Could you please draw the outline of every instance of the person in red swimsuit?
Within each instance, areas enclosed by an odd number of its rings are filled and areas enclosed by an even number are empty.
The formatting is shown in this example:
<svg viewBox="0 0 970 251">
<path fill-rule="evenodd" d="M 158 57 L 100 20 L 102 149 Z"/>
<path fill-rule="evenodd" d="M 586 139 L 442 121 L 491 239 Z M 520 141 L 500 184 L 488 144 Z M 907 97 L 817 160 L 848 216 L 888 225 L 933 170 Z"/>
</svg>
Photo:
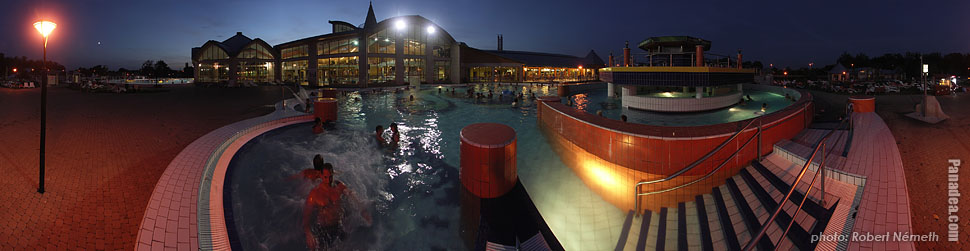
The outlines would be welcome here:
<svg viewBox="0 0 970 251">
<path fill-rule="evenodd" d="M 311 181 L 316 181 L 322 179 L 322 170 L 324 169 L 325 163 L 323 158 L 320 154 L 316 154 L 313 159 L 313 163 L 314 169 L 307 169 L 303 170 L 298 174 L 290 178 L 296 179 L 300 178 Z"/>
<path fill-rule="evenodd" d="M 327 246 L 331 244 L 335 241 L 345 239 L 346 235 L 341 226 L 341 220 L 344 216 L 344 212 L 342 204 L 342 199 L 344 195 L 360 206 L 359 202 L 352 192 L 341 182 L 333 180 L 333 166 L 329 163 L 324 163 L 320 176 L 323 181 L 312 190 L 305 202 L 303 220 L 303 226 L 308 248 L 314 250 L 321 246 Z M 370 216 L 366 209 L 362 209 L 361 215 L 368 224 L 372 223 Z"/>
<path fill-rule="evenodd" d="M 320 117 L 316 117 L 315 120 L 314 125 L 312 129 L 314 134 L 319 134 L 324 132 L 323 123 Z"/>
</svg>

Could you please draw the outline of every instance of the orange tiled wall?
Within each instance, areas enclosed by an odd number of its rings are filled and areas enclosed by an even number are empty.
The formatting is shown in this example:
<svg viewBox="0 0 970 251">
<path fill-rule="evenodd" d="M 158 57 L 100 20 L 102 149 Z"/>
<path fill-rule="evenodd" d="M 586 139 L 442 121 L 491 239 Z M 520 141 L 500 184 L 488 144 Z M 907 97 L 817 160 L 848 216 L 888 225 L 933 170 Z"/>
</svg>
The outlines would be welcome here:
<svg viewBox="0 0 970 251">
<path fill-rule="evenodd" d="M 622 209 L 632 209 L 634 201 L 634 186 L 636 182 L 664 178 L 684 168 L 714 149 L 750 120 L 709 126 L 685 127 L 666 127 L 626 123 L 589 114 L 555 102 L 548 102 L 539 105 L 538 123 L 564 162 L 591 188 L 604 198 Z M 662 190 L 686 183 L 704 176 L 723 162 L 727 161 L 723 167 L 711 177 L 687 187 L 658 195 L 644 196 L 641 206 L 648 209 L 663 206 L 675 206 L 679 202 L 693 200 L 695 195 L 709 193 L 711 188 L 724 184 L 724 178 L 732 176 L 757 156 L 757 138 L 753 139 L 744 147 L 740 147 L 757 133 L 756 121 L 751 128 L 747 129 L 718 152 L 691 170 L 675 179 L 657 184 L 644 185 L 641 192 Z M 790 139 L 810 124 L 813 115 L 813 107 L 810 94 L 804 93 L 799 101 L 780 111 L 764 116 L 761 155 L 772 152 L 772 145 L 782 139 Z M 727 160 L 737 149 L 741 149 L 735 158 Z"/>
</svg>

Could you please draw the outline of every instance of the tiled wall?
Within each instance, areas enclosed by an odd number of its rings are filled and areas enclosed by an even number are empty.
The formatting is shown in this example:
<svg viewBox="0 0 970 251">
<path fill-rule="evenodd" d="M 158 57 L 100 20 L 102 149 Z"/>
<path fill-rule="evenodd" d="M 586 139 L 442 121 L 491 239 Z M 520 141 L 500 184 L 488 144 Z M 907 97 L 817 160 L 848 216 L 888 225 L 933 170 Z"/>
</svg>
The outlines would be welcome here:
<svg viewBox="0 0 970 251">
<path fill-rule="evenodd" d="M 578 174 L 587 185 L 606 199 L 622 209 L 633 209 L 634 187 L 635 182 L 664 178 L 680 170 L 706 155 L 751 120 L 705 126 L 683 127 L 667 127 L 628 123 L 596 116 L 555 102 L 546 102 L 539 105 L 538 123 L 564 162 Z M 687 183 L 707 174 L 723 162 L 728 161 L 715 175 L 693 185 L 657 196 L 643 196 L 642 208 L 654 208 L 674 205 L 678 202 L 692 200 L 694 195 L 711 192 L 709 188 L 723 184 L 724 179 L 733 175 L 757 156 L 757 138 L 744 147 L 740 147 L 755 135 L 758 121 L 732 140 L 722 149 L 693 169 L 670 181 L 642 186 L 642 192 L 660 190 Z M 772 152 L 772 145 L 779 140 L 792 138 L 810 123 L 813 115 L 812 96 L 803 92 L 797 102 L 777 112 L 763 116 L 762 124 L 761 155 Z M 737 157 L 728 159 L 737 149 L 741 149 Z"/>
</svg>

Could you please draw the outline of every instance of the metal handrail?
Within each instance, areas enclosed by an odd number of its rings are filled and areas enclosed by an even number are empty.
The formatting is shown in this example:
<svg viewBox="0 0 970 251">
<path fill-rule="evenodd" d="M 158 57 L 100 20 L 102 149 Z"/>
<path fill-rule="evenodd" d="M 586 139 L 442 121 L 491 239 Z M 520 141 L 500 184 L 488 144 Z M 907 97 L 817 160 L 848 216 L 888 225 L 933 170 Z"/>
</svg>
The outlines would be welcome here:
<svg viewBox="0 0 970 251">
<path fill-rule="evenodd" d="M 662 193 L 671 191 L 688 186 L 703 180 L 710 177 L 736 156 L 742 150 L 751 142 L 762 134 L 760 130 L 750 138 L 735 151 L 731 156 L 727 158 L 723 161 L 715 168 L 703 177 L 697 179 L 687 183 L 666 189 L 656 191 L 641 193 L 637 193 L 638 196 L 642 196 Z"/>
<path fill-rule="evenodd" d="M 802 168 L 799 174 L 793 182 L 791 188 L 779 204 L 772 216 L 763 224 L 757 235 L 746 244 L 743 250 L 748 251 L 752 250 L 758 241 L 765 236 L 767 230 L 770 225 L 778 216 L 784 208 L 785 205 L 792 195 L 796 190 L 797 186 L 812 163 L 821 148 L 822 150 L 822 159 L 819 164 L 814 176 L 816 177 L 823 172 L 823 183 L 821 189 L 823 197 L 824 195 L 824 159 L 825 152 L 824 148 L 825 142 L 834 132 L 845 125 L 846 122 L 851 120 L 851 109 L 840 123 L 840 125 L 828 132 L 815 146 L 811 155 Z M 814 186 L 815 179 L 814 177 L 807 191 L 803 200 L 796 209 L 796 214 L 802 207 L 810 192 L 812 186 Z M 781 236 L 779 241 L 784 238 L 788 231 L 795 222 L 795 218 L 793 217 L 785 231 Z"/>
<path fill-rule="evenodd" d="M 640 186 L 643 185 L 669 181 L 691 170 L 718 152 L 735 139 L 757 121 L 760 122 L 756 134 L 743 145 L 747 145 L 753 139 L 761 136 L 761 117 L 757 117 L 751 121 L 714 149 L 703 156 L 686 167 L 664 178 L 655 180 L 638 182 L 634 185 L 635 201 L 635 205 L 634 210 L 636 215 L 640 216 L 639 207 L 640 196 L 647 195 L 656 194 L 675 190 L 700 181 L 710 176 L 724 165 L 729 160 L 737 155 L 743 147 L 742 146 L 716 168 L 703 177 L 685 184 L 668 189 L 657 191 L 644 193 L 640 193 Z M 760 156 L 760 143 L 759 145 L 758 155 Z"/>
</svg>

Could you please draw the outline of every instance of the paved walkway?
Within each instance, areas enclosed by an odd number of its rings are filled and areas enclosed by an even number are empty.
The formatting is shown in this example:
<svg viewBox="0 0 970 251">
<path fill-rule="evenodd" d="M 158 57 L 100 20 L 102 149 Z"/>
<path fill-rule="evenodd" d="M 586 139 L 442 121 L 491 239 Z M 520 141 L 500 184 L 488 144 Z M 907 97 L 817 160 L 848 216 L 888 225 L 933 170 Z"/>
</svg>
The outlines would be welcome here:
<svg viewBox="0 0 970 251">
<path fill-rule="evenodd" d="M 841 166 L 842 171 L 865 176 L 867 179 L 853 231 L 861 234 L 870 233 L 877 235 L 896 232 L 907 233 L 912 233 L 910 202 L 907 191 L 907 185 L 901 158 L 894 137 L 882 119 L 874 112 L 867 113 L 853 113 L 852 121 L 854 128 L 851 149 L 847 157 L 845 164 Z M 913 242 L 870 242 L 857 241 L 849 243 L 849 250 L 911 250 L 915 249 Z"/>
<path fill-rule="evenodd" d="M 42 249 L 65 250 L 129 250 L 135 247 L 137 232 L 154 187 L 165 168 L 180 151 L 202 135 L 225 125 L 271 112 L 273 107 L 263 107 L 281 100 L 279 87 L 237 88 L 199 88 L 183 87 L 160 93 L 121 94 L 107 93 L 88 93 L 59 88 L 50 88 L 48 98 L 47 165 L 46 194 L 38 194 L 39 89 L 0 89 L 0 174 L 0 213 L 0 250 L 31 250 Z"/>
</svg>

